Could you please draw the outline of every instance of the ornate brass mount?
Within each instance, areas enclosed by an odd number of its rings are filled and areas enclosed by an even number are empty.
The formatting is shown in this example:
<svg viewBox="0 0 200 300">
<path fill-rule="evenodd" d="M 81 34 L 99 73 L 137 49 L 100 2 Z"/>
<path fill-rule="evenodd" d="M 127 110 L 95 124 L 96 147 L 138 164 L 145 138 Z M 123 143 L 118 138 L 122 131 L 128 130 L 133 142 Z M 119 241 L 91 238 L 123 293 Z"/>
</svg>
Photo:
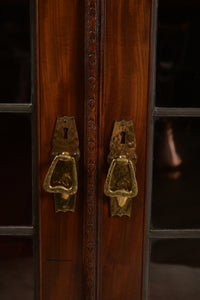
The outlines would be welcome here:
<svg viewBox="0 0 200 300">
<path fill-rule="evenodd" d="M 54 193 L 55 207 L 56 212 L 62 211 L 60 212 L 74 211 L 75 209 L 76 195 L 78 187 L 78 163 L 80 156 L 78 135 L 75 121 L 74 117 L 69 117 L 66 116 L 62 117 L 57 118 L 53 141 L 52 155 L 54 158 L 44 180 L 43 187 L 47 192 Z"/>
<path fill-rule="evenodd" d="M 104 190 L 105 195 L 110 197 L 110 206 L 111 216 L 120 216 L 126 215 L 130 217 L 131 213 L 131 206 L 132 198 L 137 196 L 138 190 L 136 178 L 135 174 L 137 157 L 136 154 L 136 142 L 133 125 L 133 121 L 127 121 L 124 120 L 120 121 L 115 121 L 114 127 L 110 143 L 110 152 L 108 156 L 108 162 L 110 165 L 106 179 Z"/>
</svg>

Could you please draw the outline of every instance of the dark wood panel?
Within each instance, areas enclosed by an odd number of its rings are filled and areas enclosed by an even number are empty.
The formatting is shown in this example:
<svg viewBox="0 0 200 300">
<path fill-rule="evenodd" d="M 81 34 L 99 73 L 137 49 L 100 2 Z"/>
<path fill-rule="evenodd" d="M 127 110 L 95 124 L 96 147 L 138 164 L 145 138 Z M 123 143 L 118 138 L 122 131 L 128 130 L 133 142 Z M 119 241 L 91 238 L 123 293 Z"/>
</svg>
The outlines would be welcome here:
<svg viewBox="0 0 200 300">
<path fill-rule="evenodd" d="M 40 149 L 39 156 L 39 221 L 40 243 L 41 300 L 47 300 L 82 299 L 82 205 L 83 199 L 82 194 L 82 164 L 80 168 L 79 187 L 75 213 L 55 213 L 53 195 L 43 191 L 41 187 L 46 173 L 51 163 L 51 152 L 52 140 L 56 117 L 64 115 L 71 116 L 75 116 L 80 142 L 80 147 L 81 155 L 83 152 L 83 74 L 84 65 L 83 61 L 84 51 L 83 47 L 84 41 L 83 26 L 84 5 L 83 0 L 62 0 L 58 1 L 50 0 L 42 0 L 38 2 L 39 37 L 38 44 L 38 57 L 39 61 L 38 80 L 38 116 L 39 138 L 38 140 Z"/>
<path fill-rule="evenodd" d="M 44 273 L 46 279 L 45 284 L 43 287 L 43 299 L 82 299 L 81 281 L 80 276 L 77 276 L 77 273 L 80 269 L 76 262 L 75 264 L 71 261 L 66 261 L 50 260 L 46 262 L 45 267 Z"/>
<path fill-rule="evenodd" d="M 136 174 L 139 190 L 139 194 L 132 202 L 132 214 L 131 218 L 123 217 L 109 217 L 109 199 L 104 196 L 103 205 L 103 214 L 102 221 L 103 225 L 102 238 L 102 299 L 106 300 L 115 299 L 136 299 L 138 300 L 142 298 L 142 290 L 144 238 L 145 188 L 146 168 L 146 150 L 148 94 L 149 54 L 150 44 L 150 23 L 151 1 L 145 0 L 127 0 L 111 1 L 105 1 L 105 28 L 104 47 L 103 82 L 104 88 L 102 97 L 100 127 L 101 135 L 101 147 L 103 150 L 103 158 L 102 163 L 104 183 L 107 170 L 107 157 L 109 150 L 109 144 L 115 119 L 116 120 L 133 120 L 134 124 L 137 143 L 137 152 L 138 158 L 136 166 Z M 103 185 L 99 188 L 103 191 Z"/>
</svg>

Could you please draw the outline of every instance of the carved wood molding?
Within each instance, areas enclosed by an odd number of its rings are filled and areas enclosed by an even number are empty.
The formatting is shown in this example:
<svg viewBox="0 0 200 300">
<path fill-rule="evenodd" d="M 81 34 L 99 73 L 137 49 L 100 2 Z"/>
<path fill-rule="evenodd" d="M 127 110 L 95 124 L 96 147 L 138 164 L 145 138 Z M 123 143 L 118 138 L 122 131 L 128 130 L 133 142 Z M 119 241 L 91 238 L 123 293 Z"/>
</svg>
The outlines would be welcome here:
<svg viewBox="0 0 200 300">
<path fill-rule="evenodd" d="M 84 206 L 83 247 L 83 269 L 84 299 L 91 300 L 96 299 L 96 295 L 97 251 L 97 177 L 98 151 L 97 146 L 98 142 L 97 138 L 98 134 L 97 126 L 98 116 L 99 79 L 99 45 L 98 34 L 99 0 L 85 0 L 85 11 L 85 136 L 85 155 L 84 159 L 85 163 L 85 201 Z"/>
</svg>

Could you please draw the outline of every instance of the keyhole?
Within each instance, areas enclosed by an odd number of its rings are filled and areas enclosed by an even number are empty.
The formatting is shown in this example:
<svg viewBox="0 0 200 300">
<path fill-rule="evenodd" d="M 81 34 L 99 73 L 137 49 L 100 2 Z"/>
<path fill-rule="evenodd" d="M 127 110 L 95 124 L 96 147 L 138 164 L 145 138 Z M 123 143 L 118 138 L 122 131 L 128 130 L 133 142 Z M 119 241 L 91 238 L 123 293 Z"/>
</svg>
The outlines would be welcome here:
<svg viewBox="0 0 200 300">
<path fill-rule="evenodd" d="M 68 128 L 65 127 L 64 130 L 64 139 L 67 139 L 68 137 Z"/>
<path fill-rule="evenodd" d="M 121 134 L 121 144 L 125 144 L 125 140 L 126 132 L 122 131 Z"/>
</svg>

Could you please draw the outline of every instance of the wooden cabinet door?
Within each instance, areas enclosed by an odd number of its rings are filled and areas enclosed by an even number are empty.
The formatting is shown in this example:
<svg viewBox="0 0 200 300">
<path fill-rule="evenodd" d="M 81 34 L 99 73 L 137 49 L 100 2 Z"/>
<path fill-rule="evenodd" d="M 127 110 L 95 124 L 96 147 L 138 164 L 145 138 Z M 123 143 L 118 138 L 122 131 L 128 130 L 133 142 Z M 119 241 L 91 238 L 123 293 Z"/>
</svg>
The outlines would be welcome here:
<svg viewBox="0 0 200 300">
<path fill-rule="evenodd" d="M 38 147 L 39 183 L 39 233 L 40 265 L 40 299 L 45 300 L 100 299 L 98 300 L 142 299 L 143 277 L 146 171 L 148 99 L 148 84 L 150 41 L 150 27 L 151 0 L 58 0 L 38 0 L 36 5 L 37 31 L 37 74 L 38 106 Z M 75 117 L 80 143 L 80 162 L 77 199 L 75 212 L 55 213 L 53 196 L 42 189 L 43 180 L 52 161 L 51 150 L 56 118 L 63 115 Z M 138 195 L 132 201 L 131 217 L 111 217 L 109 209 L 109 198 L 104 195 L 104 184 L 108 169 L 107 158 L 114 121 L 132 120 L 134 125 L 137 157 L 136 174 L 138 186 Z"/>
</svg>

